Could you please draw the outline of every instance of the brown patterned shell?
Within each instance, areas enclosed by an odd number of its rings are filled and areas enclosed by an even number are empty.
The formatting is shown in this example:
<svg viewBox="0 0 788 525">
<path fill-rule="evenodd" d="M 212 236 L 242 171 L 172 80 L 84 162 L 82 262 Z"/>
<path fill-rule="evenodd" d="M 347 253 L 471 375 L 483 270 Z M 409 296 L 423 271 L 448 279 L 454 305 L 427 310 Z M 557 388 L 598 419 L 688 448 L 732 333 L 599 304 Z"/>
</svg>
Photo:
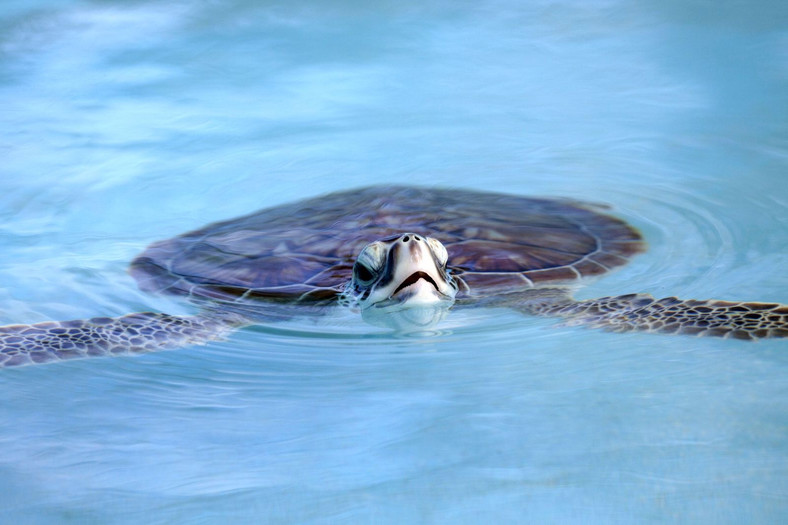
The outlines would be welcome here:
<svg viewBox="0 0 788 525">
<path fill-rule="evenodd" d="M 530 198 L 470 190 L 380 186 L 336 193 L 270 208 L 232 220 L 213 224 L 169 240 L 154 243 L 131 263 L 131 272 L 143 290 L 188 295 L 219 300 L 256 299 L 333 299 L 349 280 L 355 258 L 366 243 L 404 232 L 413 232 L 438 238 L 447 247 L 452 274 L 468 284 L 460 290 L 474 297 L 513 291 L 556 282 L 564 282 L 599 274 L 626 263 L 629 257 L 645 249 L 639 233 L 621 220 L 602 213 L 601 207 L 570 200 Z"/>
</svg>

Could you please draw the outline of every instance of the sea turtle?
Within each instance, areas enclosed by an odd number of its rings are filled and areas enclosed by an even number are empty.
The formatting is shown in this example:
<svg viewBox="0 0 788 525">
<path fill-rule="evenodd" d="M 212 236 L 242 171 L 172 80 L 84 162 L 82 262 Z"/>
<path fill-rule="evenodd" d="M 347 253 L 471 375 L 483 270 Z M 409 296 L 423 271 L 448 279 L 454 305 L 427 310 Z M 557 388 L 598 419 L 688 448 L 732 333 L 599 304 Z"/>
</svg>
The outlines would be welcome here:
<svg viewBox="0 0 788 525">
<path fill-rule="evenodd" d="M 624 331 L 637 330 L 754 339 L 788 336 L 788 305 L 747 302 L 680 300 L 673 297 L 657 300 L 643 293 L 580 301 L 571 299 L 572 285 L 581 278 L 599 275 L 623 264 L 646 248 L 640 234 L 625 222 L 606 213 L 604 207 L 566 199 L 534 198 L 479 191 L 398 186 L 378 186 L 331 194 L 270 208 L 152 244 L 131 263 L 131 273 L 144 291 L 184 295 L 202 308 L 197 316 L 176 316 L 160 313 L 135 313 L 120 317 L 0 327 L 0 366 L 42 363 L 70 358 L 173 348 L 220 338 L 232 329 L 277 317 L 338 304 L 355 308 L 374 321 L 400 319 L 397 312 L 417 311 L 414 323 L 437 319 L 452 306 L 472 305 L 508 306 L 524 313 L 564 318 L 567 322 Z"/>
</svg>

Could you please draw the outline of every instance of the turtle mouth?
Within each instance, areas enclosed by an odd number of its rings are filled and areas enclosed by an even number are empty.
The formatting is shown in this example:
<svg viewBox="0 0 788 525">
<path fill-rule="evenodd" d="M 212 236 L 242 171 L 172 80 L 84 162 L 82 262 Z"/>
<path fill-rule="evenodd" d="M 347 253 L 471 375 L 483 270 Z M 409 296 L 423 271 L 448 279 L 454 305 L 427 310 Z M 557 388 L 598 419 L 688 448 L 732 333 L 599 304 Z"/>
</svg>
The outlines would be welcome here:
<svg viewBox="0 0 788 525">
<path fill-rule="evenodd" d="M 393 293 L 392 297 L 397 295 L 401 291 L 411 285 L 416 283 L 420 280 L 423 279 L 430 283 L 435 289 L 437 291 L 440 289 L 434 279 L 428 274 L 422 271 L 419 271 L 412 274 L 399 285 Z"/>
</svg>

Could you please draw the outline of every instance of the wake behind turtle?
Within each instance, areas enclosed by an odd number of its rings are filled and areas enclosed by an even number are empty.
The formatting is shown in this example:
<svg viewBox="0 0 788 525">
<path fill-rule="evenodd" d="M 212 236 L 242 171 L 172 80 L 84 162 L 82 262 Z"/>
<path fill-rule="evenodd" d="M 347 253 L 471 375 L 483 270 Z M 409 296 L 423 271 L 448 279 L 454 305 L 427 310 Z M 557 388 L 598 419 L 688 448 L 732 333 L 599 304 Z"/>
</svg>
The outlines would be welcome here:
<svg viewBox="0 0 788 525">
<path fill-rule="evenodd" d="M 288 316 L 337 306 L 354 308 L 376 322 L 402 323 L 399 312 L 425 311 L 429 321 L 438 319 L 451 308 L 474 306 L 507 306 L 527 314 L 563 317 L 567 322 L 618 331 L 648 331 L 752 339 L 788 336 L 788 306 L 772 303 L 682 300 L 673 297 L 657 300 L 647 294 L 630 294 L 576 302 L 570 295 L 573 285 L 583 278 L 597 276 L 622 265 L 646 248 L 640 234 L 632 226 L 608 214 L 601 206 L 565 199 L 532 198 L 480 191 L 393 186 L 380 186 L 336 193 L 265 209 L 253 214 L 222 222 L 154 244 L 132 261 L 130 272 L 144 291 L 182 296 L 202 307 L 195 317 L 146 312 L 117 317 L 0 327 L 0 366 L 41 363 L 72 358 L 174 348 L 220 338 L 238 327 L 272 320 L 284 310 Z"/>
</svg>

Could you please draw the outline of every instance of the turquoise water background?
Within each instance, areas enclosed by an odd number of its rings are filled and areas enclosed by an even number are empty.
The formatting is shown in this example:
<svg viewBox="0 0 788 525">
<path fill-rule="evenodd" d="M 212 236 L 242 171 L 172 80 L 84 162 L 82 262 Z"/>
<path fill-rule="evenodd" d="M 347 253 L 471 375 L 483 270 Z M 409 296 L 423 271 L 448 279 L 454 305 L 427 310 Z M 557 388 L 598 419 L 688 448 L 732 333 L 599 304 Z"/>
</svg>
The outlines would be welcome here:
<svg viewBox="0 0 788 525">
<path fill-rule="evenodd" d="M 684 297 L 788 302 L 788 11 L 786 2 L 577 0 L 376 2 L 10 1 L 0 9 L 0 325 L 141 311 L 194 312 L 180 300 L 142 294 L 126 271 L 126 264 L 148 244 L 205 224 L 300 198 L 377 182 L 493 189 L 517 194 L 565 196 L 606 203 L 645 233 L 651 249 L 627 266 L 584 287 L 577 297 L 639 292 Z M 778 523 L 788 519 L 788 350 L 785 341 L 744 342 L 644 334 L 616 334 L 566 327 L 503 310 L 479 309 L 455 312 L 429 335 L 380 335 L 348 312 L 243 330 L 227 340 L 178 351 L 2 370 L 0 378 L 0 521 L 17 524 L 302 523 Z"/>
</svg>

